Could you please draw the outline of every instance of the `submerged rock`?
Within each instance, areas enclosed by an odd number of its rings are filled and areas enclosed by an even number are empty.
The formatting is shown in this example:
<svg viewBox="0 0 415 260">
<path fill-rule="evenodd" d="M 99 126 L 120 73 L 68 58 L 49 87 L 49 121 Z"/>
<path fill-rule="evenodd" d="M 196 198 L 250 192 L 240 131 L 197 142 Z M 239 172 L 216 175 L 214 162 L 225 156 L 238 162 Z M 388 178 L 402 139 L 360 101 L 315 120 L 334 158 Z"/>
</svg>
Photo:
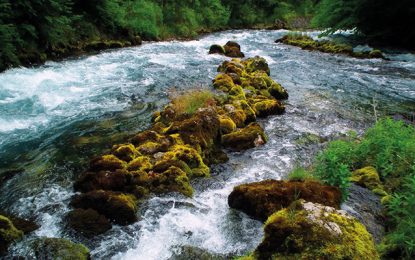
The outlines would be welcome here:
<svg viewBox="0 0 415 260">
<path fill-rule="evenodd" d="M 182 246 L 181 248 L 175 249 L 173 255 L 168 259 L 171 260 L 222 260 L 231 259 L 229 258 L 231 257 L 218 254 L 212 253 L 207 250 L 196 247 L 190 246 Z"/>
<path fill-rule="evenodd" d="M 35 255 L 37 259 L 51 259 L 74 260 L 86 260 L 91 258 L 90 253 L 88 248 L 81 244 L 77 244 L 65 239 L 59 238 L 40 238 L 35 240 L 31 244 L 31 248 Z"/>
<path fill-rule="evenodd" d="M 379 259 L 372 237 L 358 220 L 343 211 L 333 208 L 310 202 L 300 200 L 295 202 L 288 208 L 279 211 L 270 216 L 266 222 L 264 228 L 265 235 L 263 240 L 253 254 L 253 259 Z"/>
<path fill-rule="evenodd" d="M 16 228 L 10 219 L 2 215 L 0 215 L 0 256 L 6 253 L 8 248 L 10 244 L 22 238 L 24 233 L 20 230 Z"/>
<path fill-rule="evenodd" d="M 235 187 L 228 198 L 228 203 L 231 208 L 237 209 L 257 219 L 264 221 L 272 214 L 277 211 L 289 206 L 294 200 L 303 199 L 307 201 L 318 203 L 328 206 L 339 208 L 342 196 L 340 190 L 336 187 L 323 185 L 320 183 L 313 181 L 288 181 L 266 180 L 264 181 L 240 185 Z"/>
<path fill-rule="evenodd" d="M 67 218 L 68 222 L 68 226 L 86 237 L 92 237 L 104 233 L 109 230 L 112 226 L 108 219 L 104 216 L 100 214 L 96 211 L 92 209 L 88 208 L 89 209 L 76 209 L 68 213 Z"/>
</svg>

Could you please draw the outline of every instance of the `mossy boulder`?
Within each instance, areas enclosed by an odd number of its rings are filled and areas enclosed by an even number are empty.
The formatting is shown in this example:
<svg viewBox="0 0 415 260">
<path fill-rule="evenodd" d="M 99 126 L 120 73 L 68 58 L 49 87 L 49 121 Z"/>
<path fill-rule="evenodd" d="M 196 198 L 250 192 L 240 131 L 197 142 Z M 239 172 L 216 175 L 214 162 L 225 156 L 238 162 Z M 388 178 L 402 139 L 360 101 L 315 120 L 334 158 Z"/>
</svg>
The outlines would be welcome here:
<svg viewBox="0 0 415 260">
<path fill-rule="evenodd" d="M 345 212 L 340 210 L 314 203 L 301 200 L 295 202 L 288 208 L 279 211 L 270 216 L 266 222 L 264 228 L 264 239 L 254 252 L 254 259 L 380 259 L 372 238 L 363 225 L 356 219 Z"/>
<path fill-rule="evenodd" d="M 252 148 L 265 143 L 267 139 L 262 128 L 259 124 L 255 123 L 251 123 L 246 127 L 233 132 L 222 136 L 222 145 L 227 148 L 234 150 L 239 151 L 247 149 Z"/>
<path fill-rule="evenodd" d="M 91 258 L 89 249 L 82 244 L 74 243 L 66 239 L 60 238 L 40 238 L 31 242 L 31 248 L 34 252 L 37 259 L 49 259 L 72 260 L 87 260 Z"/>
<path fill-rule="evenodd" d="M 178 192 L 190 197 L 193 195 L 193 188 L 191 187 L 189 178 L 186 173 L 181 169 L 175 166 L 171 166 L 162 173 L 158 174 L 150 174 L 148 184 L 145 185 L 150 188 L 150 190 L 157 193 Z"/>
<path fill-rule="evenodd" d="M 92 209 L 88 208 L 89 209 L 76 209 L 69 212 L 67 216 L 68 226 L 81 234 L 86 237 L 92 237 L 104 233 L 109 230 L 112 226 L 109 220 L 104 216 L 100 214 L 96 211 Z"/>
<path fill-rule="evenodd" d="M 16 228 L 10 219 L 2 215 L 0 215 L 0 256 L 6 253 L 7 251 L 8 246 L 12 243 L 22 238 L 24 233 Z"/>
<path fill-rule="evenodd" d="M 221 133 L 224 134 L 228 134 L 236 130 L 236 125 L 232 119 L 228 116 L 220 116 L 220 125 Z"/>
<path fill-rule="evenodd" d="M 105 155 L 92 159 L 90 165 L 90 171 L 112 170 L 121 169 L 125 168 L 127 164 L 126 162 L 121 160 L 114 155 L 111 154 Z"/>
<path fill-rule="evenodd" d="M 264 221 L 272 214 L 277 211 L 289 206 L 294 200 L 303 199 L 307 201 L 318 203 L 337 208 L 340 208 L 341 198 L 341 192 L 337 187 L 322 185 L 321 183 L 314 181 L 289 181 L 265 180 L 265 181 L 243 184 L 235 187 L 228 198 L 228 203 L 230 207 L 235 209 L 240 210 L 254 218 Z"/>
<path fill-rule="evenodd" d="M 210 176 L 210 170 L 208 166 L 204 163 L 201 156 L 195 149 L 188 145 L 175 145 L 171 150 L 163 154 L 162 160 L 169 161 L 182 161 L 188 166 L 191 171 L 186 174 L 190 177 L 206 177 Z"/>
<path fill-rule="evenodd" d="M 380 50 L 364 51 L 354 52 L 353 47 L 347 44 L 333 42 L 328 40 L 316 41 L 307 35 L 299 34 L 289 34 L 276 41 L 277 43 L 281 42 L 290 45 L 297 46 L 303 49 L 308 50 L 314 51 L 315 50 L 328 53 L 343 54 L 358 58 L 385 58 Z"/>
<path fill-rule="evenodd" d="M 137 201 L 136 197 L 130 194 L 126 194 L 119 192 L 107 191 L 101 190 L 97 190 L 74 196 L 71 202 L 71 206 L 75 208 L 92 209 L 103 215 L 111 221 L 117 224 L 124 225 L 134 223 L 137 219 L 136 213 L 138 209 L 137 205 Z"/>
<path fill-rule="evenodd" d="M 284 88 L 279 84 L 275 82 L 274 82 L 269 86 L 268 91 L 270 94 L 270 95 L 279 100 L 286 99 L 288 98 L 288 93 L 285 88 Z"/>
<path fill-rule="evenodd" d="M 382 183 L 380 180 L 379 175 L 377 171 L 374 167 L 370 166 L 353 171 L 352 176 L 351 175 L 350 180 L 361 186 L 369 189 L 380 195 L 384 196 L 387 195 L 385 191 Z"/>
<path fill-rule="evenodd" d="M 218 54 L 225 55 L 225 51 L 226 52 L 224 47 L 220 45 L 216 44 L 214 44 L 210 46 L 209 50 L 209 54 Z"/>
<path fill-rule="evenodd" d="M 126 162 L 129 162 L 141 154 L 137 151 L 137 150 L 133 144 L 122 144 L 118 145 L 114 145 L 112 149 L 112 154 L 113 154 L 118 158 Z"/>
<path fill-rule="evenodd" d="M 105 171 L 93 172 L 89 171 L 82 174 L 79 179 L 75 182 L 74 187 L 75 191 L 87 192 L 95 190 L 101 190 L 124 191 L 131 183 L 132 174 L 124 169 L 120 169 L 113 171 Z"/>
<path fill-rule="evenodd" d="M 248 73 L 252 73 L 258 71 L 262 71 L 266 73 L 268 75 L 270 75 L 270 70 L 267 61 L 263 58 L 258 56 L 254 56 L 256 57 L 246 59 L 241 63 L 244 65 L 247 72 Z"/>
<path fill-rule="evenodd" d="M 241 58 L 245 57 L 244 53 L 241 52 L 241 48 L 239 44 L 233 41 L 229 41 L 223 46 L 225 50 L 225 55 L 229 57 L 240 58 Z"/>
<path fill-rule="evenodd" d="M 268 99 L 266 100 L 261 100 L 255 103 L 254 103 L 253 107 L 257 117 L 265 117 L 271 115 L 281 114 L 285 112 L 285 108 L 278 100 L 272 99 Z"/>
<path fill-rule="evenodd" d="M 227 74 L 223 73 L 219 74 L 218 74 L 213 81 L 213 87 L 224 92 L 229 92 L 235 85 L 233 80 L 232 77 Z"/>
<path fill-rule="evenodd" d="M 2 216 L 9 219 L 17 229 L 22 231 L 25 234 L 31 233 L 39 228 L 39 226 L 36 222 L 31 219 L 28 219 L 20 217 L 15 215 L 0 211 L 0 216 Z"/>
</svg>

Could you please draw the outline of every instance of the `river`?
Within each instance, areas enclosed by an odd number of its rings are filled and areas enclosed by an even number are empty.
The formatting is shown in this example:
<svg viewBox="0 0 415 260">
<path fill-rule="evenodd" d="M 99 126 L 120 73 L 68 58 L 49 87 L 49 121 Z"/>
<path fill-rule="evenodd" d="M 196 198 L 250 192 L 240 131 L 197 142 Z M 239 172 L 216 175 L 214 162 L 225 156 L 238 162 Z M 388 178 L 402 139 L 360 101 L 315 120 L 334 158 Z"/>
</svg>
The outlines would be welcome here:
<svg viewBox="0 0 415 260">
<path fill-rule="evenodd" d="M 374 59 L 368 60 L 301 50 L 300 48 L 273 43 L 288 31 L 270 31 L 240 30 L 215 33 L 203 36 L 196 40 L 146 43 L 141 46 L 103 52 L 57 62 L 49 62 L 37 68 L 15 68 L 0 74 L 0 173 L 12 170 L 16 173 L 0 186 L 0 208 L 26 218 L 34 218 L 41 227 L 11 248 L 11 254 L 26 256 L 26 242 L 39 236 L 62 237 L 81 242 L 91 249 L 93 258 L 106 259 L 169 259 L 184 246 L 196 247 L 223 255 L 242 255 L 254 249 L 261 240 L 263 224 L 227 207 L 227 197 L 235 185 L 269 178 L 282 179 L 295 166 L 309 164 L 316 152 L 324 146 L 323 142 L 346 134 L 351 130 L 361 133 L 374 123 L 376 115 L 415 114 L 415 55 L 406 53 L 388 53 L 389 60 Z M 108 232 L 91 240 L 81 239 L 65 228 L 64 216 L 70 209 L 68 205 L 73 192 L 72 185 L 92 156 L 97 155 L 136 132 L 143 130 L 149 126 L 152 113 L 167 103 L 171 94 L 178 91 L 195 88 L 210 88 L 218 66 L 226 57 L 207 54 L 209 46 L 214 43 L 225 44 L 230 39 L 241 44 L 243 52 L 249 57 L 257 55 L 267 58 L 271 71 L 271 76 L 288 90 L 290 97 L 286 103 L 287 111 L 284 115 L 270 117 L 261 121 L 269 137 L 267 145 L 240 153 L 231 153 L 229 163 L 213 167 L 212 178 L 194 180 L 195 193 L 193 199 L 174 194 L 150 198 L 140 206 L 140 221 L 130 226 L 116 226 Z"/>
</svg>

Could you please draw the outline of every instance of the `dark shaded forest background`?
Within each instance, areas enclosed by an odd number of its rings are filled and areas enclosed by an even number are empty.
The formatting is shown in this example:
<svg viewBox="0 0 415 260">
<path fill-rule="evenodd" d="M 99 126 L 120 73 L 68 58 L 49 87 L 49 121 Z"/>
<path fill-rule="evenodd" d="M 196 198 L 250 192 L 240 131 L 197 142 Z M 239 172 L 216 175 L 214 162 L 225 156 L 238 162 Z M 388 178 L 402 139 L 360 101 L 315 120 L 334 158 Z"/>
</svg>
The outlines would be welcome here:
<svg viewBox="0 0 415 260">
<path fill-rule="evenodd" d="M 384 0 L 251 0 L 244 1 L 230 0 L 59 0 L 0 0 L 0 71 L 12 66 L 43 62 L 44 60 L 71 54 L 88 46 L 99 49 L 108 46 L 122 46 L 127 42 L 136 44 L 139 37 L 145 40 L 160 40 L 175 37 L 193 37 L 199 33 L 232 28 L 263 28 L 274 26 L 291 29 L 322 28 L 332 31 L 339 29 L 356 29 L 371 41 L 408 48 L 414 48 L 415 38 L 415 0 L 390 1 Z M 107 43 L 115 40 L 124 42 L 114 43 Z"/>
</svg>

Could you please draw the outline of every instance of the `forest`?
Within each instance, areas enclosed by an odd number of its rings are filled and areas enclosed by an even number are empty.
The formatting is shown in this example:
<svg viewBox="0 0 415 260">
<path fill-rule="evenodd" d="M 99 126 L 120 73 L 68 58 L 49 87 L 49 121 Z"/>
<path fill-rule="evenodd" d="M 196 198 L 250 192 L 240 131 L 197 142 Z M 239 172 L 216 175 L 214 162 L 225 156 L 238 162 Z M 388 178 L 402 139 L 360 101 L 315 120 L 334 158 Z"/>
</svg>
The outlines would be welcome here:
<svg viewBox="0 0 415 260">
<path fill-rule="evenodd" d="M 41 63 L 48 59 L 53 59 L 74 54 L 80 49 L 87 49 L 87 45 L 102 49 L 108 40 L 118 40 L 135 44 L 138 36 L 145 40 L 161 40 L 176 37 L 186 38 L 195 36 L 199 33 L 232 28 L 263 28 L 275 26 L 291 29 L 304 29 L 310 27 L 327 29 L 330 33 L 340 29 L 356 29 L 371 40 L 401 47 L 412 47 L 414 42 L 415 32 L 409 27 L 415 23 L 415 1 L 407 0 L 399 6 L 389 1 L 361 0 L 346 1 L 342 0 L 288 0 L 284 1 L 278 0 L 243 1 L 227 0 L 93 0 L 86 1 L 74 0 L 0 0 L 0 71 L 13 66 Z M 124 46 L 122 41 L 114 46 Z"/>
</svg>

